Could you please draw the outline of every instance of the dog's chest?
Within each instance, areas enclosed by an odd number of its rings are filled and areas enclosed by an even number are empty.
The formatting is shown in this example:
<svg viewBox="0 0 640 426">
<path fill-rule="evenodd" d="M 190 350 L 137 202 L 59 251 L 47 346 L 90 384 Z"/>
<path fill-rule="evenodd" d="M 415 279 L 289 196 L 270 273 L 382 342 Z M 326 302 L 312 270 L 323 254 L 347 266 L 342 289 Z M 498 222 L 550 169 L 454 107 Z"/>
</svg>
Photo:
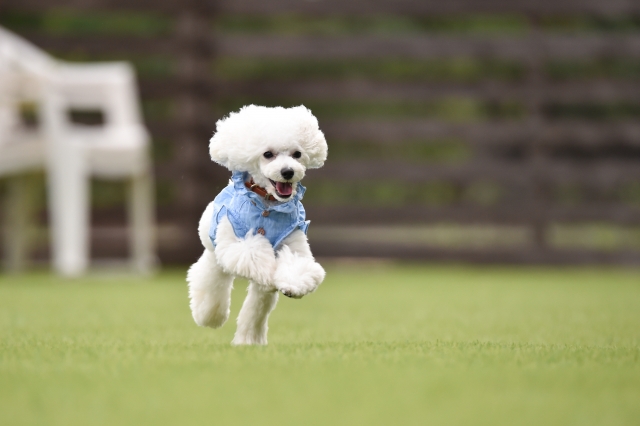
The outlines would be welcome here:
<svg viewBox="0 0 640 426">
<path fill-rule="evenodd" d="M 256 201 L 250 200 L 249 202 L 245 202 L 239 209 L 231 211 L 242 224 L 247 231 L 251 229 L 258 233 L 263 235 L 269 239 L 275 238 L 290 228 L 296 226 L 298 213 L 295 205 L 289 206 L 285 209 L 278 208 L 283 205 L 268 206 L 258 204 Z"/>
<path fill-rule="evenodd" d="M 250 192 L 239 193 L 233 192 L 229 188 L 218 195 L 214 203 L 214 212 L 210 235 L 214 239 L 217 226 L 221 219 L 226 216 L 229 220 L 237 237 L 244 238 L 249 232 L 251 235 L 260 234 L 267 238 L 275 249 L 282 241 L 296 229 L 301 229 L 305 234 L 309 223 L 305 219 L 305 212 L 300 200 L 293 200 L 287 203 L 267 204 Z"/>
</svg>

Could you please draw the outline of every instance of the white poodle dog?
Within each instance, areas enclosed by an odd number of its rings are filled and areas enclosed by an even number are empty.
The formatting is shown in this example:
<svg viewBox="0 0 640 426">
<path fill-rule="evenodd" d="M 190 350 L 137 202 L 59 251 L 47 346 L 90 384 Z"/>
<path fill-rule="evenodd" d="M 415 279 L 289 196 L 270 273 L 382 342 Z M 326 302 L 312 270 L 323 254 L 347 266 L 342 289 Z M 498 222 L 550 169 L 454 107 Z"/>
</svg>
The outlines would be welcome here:
<svg viewBox="0 0 640 426">
<path fill-rule="evenodd" d="M 211 159 L 233 172 L 228 186 L 206 208 L 199 224 L 199 235 L 205 250 L 199 260 L 189 268 L 187 277 L 192 315 L 197 325 L 218 328 L 228 320 L 232 286 L 235 275 L 250 279 L 247 297 L 237 318 L 237 329 L 232 344 L 267 344 L 268 316 L 275 306 L 280 292 L 289 297 L 300 298 L 314 291 L 324 279 L 325 271 L 314 259 L 305 236 L 310 221 L 305 221 L 305 211 L 300 201 L 306 189 L 300 183 L 307 168 L 320 168 L 326 159 L 328 148 L 324 137 L 313 114 L 304 106 L 289 108 L 276 107 L 272 108 L 250 105 L 217 122 L 217 130 L 210 142 Z"/>
</svg>

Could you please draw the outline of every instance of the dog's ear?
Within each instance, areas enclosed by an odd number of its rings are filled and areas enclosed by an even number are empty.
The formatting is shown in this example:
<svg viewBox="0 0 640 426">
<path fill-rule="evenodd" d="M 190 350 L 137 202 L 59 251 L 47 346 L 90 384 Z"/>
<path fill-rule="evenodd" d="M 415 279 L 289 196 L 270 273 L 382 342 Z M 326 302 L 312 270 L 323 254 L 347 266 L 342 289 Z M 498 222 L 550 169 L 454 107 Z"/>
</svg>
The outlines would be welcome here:
<svg viewBox="0 0 640 426">
<path fill-rule="evenodd" d="M 300 115 L 302 127 L 302 140 L 303 148 L 308 159 L 307 168 L 318 168 L 322 167 L 327 158 L 328 148 L 323 132 L 319 130 L 317 118 L 305 106 L 301 105 L 293 108 Z"/>
<path fill-rule="evenodd" d="M 314 137 L 313 137 L 306 150 L 309 157 L 308 168 L 319 168 L 323 166 L 326 160 L 328 152 L 328 148 L 323 132 L 317 130 Z"/>
<path fill-rule="evenodd" d="M 210 140 L 209 151 L 212 160 L 217 163 L 225 167 L 230 169 L 229 158 L 229 154 L 227 148 L 223 142 L 223 138 L 220 132 L 218 130 L 213 136 Z M 220 124 L 221 120 L 218 123 L 218 129 L 220 128 Z"/>
<path fill-rule="evenodd" d="M 217 163 L 231 170 L 238 170 L 245 161 L 246 153 L 241 142 L 247 138 L 244 132 L 246 126 L 247 116 L 255 110 L 256 106 L 250 105 L 242 108 L 236 112 L 232 112 L 226 117 L 221 118 L 216 124 L 216 132 L 210 140 L 209 151 L 212 160 Z"/>
</svg>

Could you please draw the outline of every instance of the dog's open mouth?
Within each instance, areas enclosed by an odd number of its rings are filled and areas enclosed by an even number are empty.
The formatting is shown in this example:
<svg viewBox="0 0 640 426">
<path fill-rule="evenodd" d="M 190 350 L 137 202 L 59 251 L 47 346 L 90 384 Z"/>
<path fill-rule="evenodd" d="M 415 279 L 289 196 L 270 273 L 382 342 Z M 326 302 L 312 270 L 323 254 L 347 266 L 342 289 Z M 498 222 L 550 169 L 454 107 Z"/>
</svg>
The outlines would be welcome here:
<svg viewBox="0 0 640 426">
<path fill-rule="evenodd" d="M 281 197 L 282 198 L 286 198 L 290 197 L 293 191 L 293 186 L 291 182 L 276 182 L 270 179 L 269 179 L 275 188 L 277 195 Z"/>
</svg>

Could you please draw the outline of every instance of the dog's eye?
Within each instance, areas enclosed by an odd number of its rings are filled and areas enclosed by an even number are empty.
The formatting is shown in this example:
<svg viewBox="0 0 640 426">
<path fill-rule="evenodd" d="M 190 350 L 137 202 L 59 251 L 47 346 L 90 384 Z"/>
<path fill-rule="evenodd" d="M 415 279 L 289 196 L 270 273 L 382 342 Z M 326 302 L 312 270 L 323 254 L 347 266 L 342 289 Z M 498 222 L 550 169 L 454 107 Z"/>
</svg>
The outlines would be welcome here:
<svg viewBox="0 0 640 426">
<path fill-rule="evenodd" d="M 292 157 L 297 159 L 301 157 L 301 155 L 302 155 L 300 151 L 295 151 L 292 155 Z"/>
<path fill-rule="evenodd" d="M 263 156 L 268 159 L 272 158 L 275 155 L 270 151 L 268 151 L 264 153 Z"/>
</svg>

